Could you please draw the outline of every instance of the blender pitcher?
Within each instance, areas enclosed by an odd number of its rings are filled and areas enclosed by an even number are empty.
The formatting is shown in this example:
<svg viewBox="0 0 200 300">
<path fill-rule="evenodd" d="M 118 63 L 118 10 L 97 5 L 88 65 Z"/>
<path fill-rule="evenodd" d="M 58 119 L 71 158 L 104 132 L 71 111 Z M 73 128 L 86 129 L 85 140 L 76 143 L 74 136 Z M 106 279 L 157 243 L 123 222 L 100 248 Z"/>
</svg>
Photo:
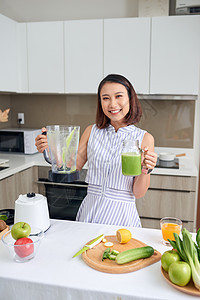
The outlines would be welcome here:
<svg viewBox="0 0 200 300">
<path fill-rule="evenodd" d="M 73 181 L 79 179 L 79 173 L 76 169 L 76 162 L 78 147 L 80 132 L 80 126 L 51 125 L 52 126 L 47 126 L 47 131 L 43 134 L 47 134 L 48 146 L 48 151 L 46 148 L 43 153 L 45 160 L 52 165 L 52 169 L 49 173 L 49 180 L 57 182 L 68 182 Z"/>
</svg>

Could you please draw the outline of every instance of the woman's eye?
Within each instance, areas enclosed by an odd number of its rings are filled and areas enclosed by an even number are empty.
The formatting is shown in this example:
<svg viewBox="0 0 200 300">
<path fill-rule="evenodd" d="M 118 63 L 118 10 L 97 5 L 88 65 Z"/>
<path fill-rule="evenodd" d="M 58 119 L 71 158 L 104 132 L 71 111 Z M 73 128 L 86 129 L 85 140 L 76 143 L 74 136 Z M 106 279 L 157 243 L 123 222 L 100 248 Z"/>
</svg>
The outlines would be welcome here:
<svg viewBox="0 0 200 300">
<path fill-rule="evenodd" d="M 119 98 L 123 96 L 122 95 L 118 95 L 115 97 Z"/>
<path fill-rule="evenodd" d="M 105 100 L 103 101 L 110 99 L 107 97 L 103 97 L 102 100 Z"/>
</svg>

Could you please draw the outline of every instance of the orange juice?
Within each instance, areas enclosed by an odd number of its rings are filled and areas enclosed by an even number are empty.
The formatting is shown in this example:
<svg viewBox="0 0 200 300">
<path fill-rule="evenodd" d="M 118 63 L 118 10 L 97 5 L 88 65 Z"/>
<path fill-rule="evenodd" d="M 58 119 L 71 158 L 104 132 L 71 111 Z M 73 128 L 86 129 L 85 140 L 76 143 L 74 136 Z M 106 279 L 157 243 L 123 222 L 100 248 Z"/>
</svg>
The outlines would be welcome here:
<svg viewBox="0 0 200 300">
<path fill-rule="evenodd" d="M 166 242 L 169 238 L 171 240 L 175 240 L 173 234 L 174 232 L 178 234 L 179 235 L 181 231 L 181 225 L 172 223 L 165 223 L 161 225 L 162 234 L 163 236 L 163 238 Z"/>
</svg>

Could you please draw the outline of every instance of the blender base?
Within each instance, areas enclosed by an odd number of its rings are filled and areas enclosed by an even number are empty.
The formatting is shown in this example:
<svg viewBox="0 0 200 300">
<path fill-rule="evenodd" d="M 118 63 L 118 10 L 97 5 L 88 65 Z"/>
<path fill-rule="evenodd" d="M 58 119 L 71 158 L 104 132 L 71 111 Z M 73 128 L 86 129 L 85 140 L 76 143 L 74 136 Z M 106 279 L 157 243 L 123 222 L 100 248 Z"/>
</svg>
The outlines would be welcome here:
<svg viewBox="0 0 200 300">
<path fill-rule="evenodd" d="M 62 183 L 66 183 L 75 181 L 79 179 L 80 177 L 80 172 L 77 170 L 73 172 L 68 174 L 69 173 L 53 173 L 50 169 L 49 174 L 48 178 L 49 180 L 49 181 L 53 182 Z"/>
</svg>

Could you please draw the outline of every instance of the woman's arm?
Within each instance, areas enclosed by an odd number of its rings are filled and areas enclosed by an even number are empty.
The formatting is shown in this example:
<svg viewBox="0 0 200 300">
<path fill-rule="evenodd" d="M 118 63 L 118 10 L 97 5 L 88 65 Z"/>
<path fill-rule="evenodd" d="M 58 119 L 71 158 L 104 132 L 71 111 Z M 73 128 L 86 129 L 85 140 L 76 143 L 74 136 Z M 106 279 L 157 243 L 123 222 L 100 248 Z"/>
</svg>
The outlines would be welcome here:
<svg viewBox="0 0 200 300">
<path fill-rule="evenodd" d="M 86 128 L 81 137 L 79 144 L 77 156 L 77 161 L 76 166 L 77 170 L 81 170 L 85 163 L 86 163 L 87 159 L 87 146 L 90 135 L 92 128 L 93 125 L 91 125 Z"/>
<path fill-rule="evenodd" d="M 141 147 L 144 151 L 143 155 L 142 156 L 142 165 L 144 169 L 153 169 L 155 167 L 157 160 L 157 155 L 154 151 L 154 139 L 152 135 L 146 132 L 143 139 Z M 146 193 L 149 187 L 150 183 L 150 174 L 146 174 L 144 170 L 141 175 L 135 177 L 133 185 L 133 192 L 137 200 L 137 198 L 139 198 L 143 197 Z"/>
</svg>

